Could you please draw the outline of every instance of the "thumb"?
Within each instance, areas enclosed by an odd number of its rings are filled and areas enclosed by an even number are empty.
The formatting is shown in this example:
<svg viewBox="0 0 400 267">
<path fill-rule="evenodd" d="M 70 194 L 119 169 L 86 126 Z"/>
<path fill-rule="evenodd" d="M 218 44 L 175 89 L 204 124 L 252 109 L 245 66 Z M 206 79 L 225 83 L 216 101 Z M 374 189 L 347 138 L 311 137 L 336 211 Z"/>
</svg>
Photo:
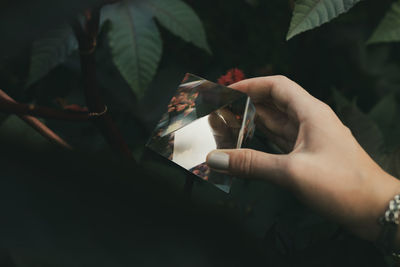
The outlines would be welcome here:
<svg viewBox="0 0 400 267">
<path fill-rule="evenodd" d="M 220 150 L 212 150 L 207 156 L 206 162 L 209 167 L 216 171 L 251 179 L 257 179 L 268 180 L 275 183 L 283 185 L 287 184 L 287 181 L 289 177 L 287 170 L 288 155 L 278 155 L 270 154 L 250 149 L 222 149 Z"/>
</svg>

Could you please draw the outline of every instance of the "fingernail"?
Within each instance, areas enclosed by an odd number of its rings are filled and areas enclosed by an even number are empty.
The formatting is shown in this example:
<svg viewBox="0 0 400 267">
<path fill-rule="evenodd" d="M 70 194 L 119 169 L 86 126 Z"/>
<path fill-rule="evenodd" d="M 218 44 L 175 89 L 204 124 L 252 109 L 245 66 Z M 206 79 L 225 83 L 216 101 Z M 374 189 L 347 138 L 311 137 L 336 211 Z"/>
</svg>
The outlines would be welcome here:
<svg viewBox="0 0 400 267">
<path fill-rule="evenodd" d="M 208 166 L 214 169 L 219 170 L 228 170 L 229 166 L 229 155 L 225 153 L 219 151 L 215 151 L 210 153 L 207 159 L 207 162 Z"/>
</svg>

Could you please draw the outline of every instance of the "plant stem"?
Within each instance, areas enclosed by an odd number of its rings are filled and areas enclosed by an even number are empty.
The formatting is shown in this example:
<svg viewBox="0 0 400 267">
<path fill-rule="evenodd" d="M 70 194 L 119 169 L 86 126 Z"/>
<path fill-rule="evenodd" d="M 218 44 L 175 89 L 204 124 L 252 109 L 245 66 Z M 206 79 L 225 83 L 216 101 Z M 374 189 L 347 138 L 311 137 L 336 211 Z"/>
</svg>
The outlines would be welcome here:
<svg viewBox="0 0 400 267">
<path fill-rule="evenodd" d="M 17 116 L 23 120 L 40 134 L 51 142 L 62 147 L 66 149 L 71 150 L 73 149 L 71 145 L 70 145 L 63 139 L 49 128 L 46 125 L 36 118 L 32 116 L 24 115 Z"/>
<path fill-rule="evenodd" d="M 87 121 L 93 117 L 90 113 L 86 112 L 77 112 L 62 110 L 55 109 L 51 108 L 38 106 L 31 104 L 24 104 L 15 102 L 12 98 L 7 95 L 4 91 L 0 90 L 0 112 L 8 113 L 12 114 L 21 115 L 28 115 L 45 118 L 72 121 Z"/>
<path fill-rule="evenodd" d="M 72 147 L 64 140 L 50 129 L 44 124 L 36 118 L 28 115 L 22 115 L 17 112 L 13 112 L 11 113 L 19 114 L 18 117 L 23 120 L 33 128 L 40 134 L 51 142 L 55 144 L 70 150 L 72 150 Z M 0 90 L 0 110 L 3 106 L 3 102 L 12 105 L 19 106 L 22 104 L 18 104 L 14 99 L 7 95 L 4 91 Z"/>
<path fill-rule="evenodd" d="M 95 52 L 100 20 L 100 6 L 86 11 L 83 26 L 80 21 L 76 20 L 72 25 L 79 44 L 81 66 L 85 91 L 86 103 L 90 112 L 100 113 L 104 111 L 105 105 L 101 97 L 96 75 L 96 67 Z M 112 147 L 126 157 L 133 160 L 133 156 L 122 135 L 107 111 L 104 115 L 93 120 L 102 132 L 104 136 Z"/>
</svg>

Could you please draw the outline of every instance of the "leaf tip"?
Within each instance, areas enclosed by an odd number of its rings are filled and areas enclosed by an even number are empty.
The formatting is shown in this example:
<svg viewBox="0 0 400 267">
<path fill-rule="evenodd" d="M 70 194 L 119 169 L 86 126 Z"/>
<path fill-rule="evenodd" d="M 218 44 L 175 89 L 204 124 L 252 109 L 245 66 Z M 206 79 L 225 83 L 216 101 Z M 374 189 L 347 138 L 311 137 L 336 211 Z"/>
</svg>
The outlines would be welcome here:
<svg viewBox="0 0 400 267">
<path fill-rule="evenodd" d="M 365 44 L 368 45 L 370 45 L 378 43 L 373 37 L 370 37 L 366 42 Z"/>
<path fill-rule="evenodd" d="M 207 44 L 205 48 L 205 50 L 209 55 L 213 55 L 213 53 L 209 45 Z"/>
<path fill-rule="evenodd" d="M 290 29 L 287 34 L 286 37 L 286 41 L 288 41 L 293 38 L 293 37 L 299 33 L 300 32 L 294 32 L 294 31 Z"/>
</svg>

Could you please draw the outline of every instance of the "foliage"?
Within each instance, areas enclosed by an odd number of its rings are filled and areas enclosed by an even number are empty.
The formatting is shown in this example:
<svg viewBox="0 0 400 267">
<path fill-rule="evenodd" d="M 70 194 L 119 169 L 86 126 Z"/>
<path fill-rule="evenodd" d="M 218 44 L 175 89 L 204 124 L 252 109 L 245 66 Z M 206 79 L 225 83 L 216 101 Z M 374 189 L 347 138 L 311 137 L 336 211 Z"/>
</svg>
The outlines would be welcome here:
<svg viewBox="0 0 400 267">
<path fill-rule="evenodd" d="M 145 90 L 154 77 L 162 54 L 162 40 L 153 17 L 157 18 L 163 26 L 186 41 L 194 44 L 210 53 L 210 49 L 206 40 L 206 36 L 200 20 L 191 8 L 180 0 L 157 1 L 125 0 L 103 9 L 102 22 L 108 22 L 102 24 L 107 32 L 113 60 L 121 74 L 138 97 L 142 97 Z M 31 60 L 31 70 L 28 78 L 27 87 L 32 85 L 48 73 L 52 68 L 65 61 L 67 56 L 71 54 L 77 47 L 72 31 L 66 25 L 61 28 L 49 31 L 46 36 L 36 41 L 33 48 Z"/>
<path fill-rule="evenodd" d="M 363 113 L 357 106 L 355 102 L 351 103 L 342 95 L 335 89 L 333 94 L 336 106 L 336 110 L 344 124 L 348 126 L 352 132 L 352 133 L 361 145 L 374 159 L 378 159 L 382 154 L 385 151 L 384 146 L 384 138 L 381 130 L 372 118 L 366 114 Z"/>
<path fill-rule="evenodd" d="M 400 41 L 400 1 L 395 1 L 387 12 L 385 16 L 377 27 L 368 41 L 368 43 L 389 42 Z"/>
<path fill-rule="evenodd" d="M 355 102 L 351 103 L 345 99 L 345 97 L 335 90 L 334 97 L 337 111 L 344 124 L 348 126 L 357 140 L 368 153 L 387 171 L 396 177 L 400 177 L 400 141 L 398 137 L 400 133 L 400 126 L 398 123 L 399 114 L 398 105 L 394 94 L 389 94 L 384 97 L 366 114 L 359 110 Z"/>
<path fill-rule="evenodd" d="M 155 23 L 148 14 L 139 9 L 135 4 L 125 1 L 108 10 L 111 14 L 109 16 L 111 24 L 108 36 L 110 46 L 113 60 L 122 75 L 137 95 L 142 96 L 144 90 L 154 76 L 162 53 L 162 46 L 160 34 Z"/>
<path fill-rule="evenodd" d="M 30 86 L 49 73 L 48 72 L 58 65 L 64 62 L 73 52 L 77 50 L 78 46 L 77 42 L 69 25 L 64 24 L 47 33 L 47 35 L 35 41 L 32 50 L 32 56 L 29 74 L 26 87 Z"/>
<path fill-rule="evenodd" d="M 231 194 L 226 195 L 206 183 L 196 180 L 193 187 L 191 205 L 183 193 L 186 173 L 143 149 L 151 131 L 163 112 L 178 83 L 186 72 L 191 72 L 215 81 L 227 70 L 236 67 L 242 69 L 246 77 L 283 74 L 296 81 L 318 98 L 330 104 L 366 150 L 388 171 L 398 177 L 400 173 L 399 124 L 400 50 L 398 44 L 385 43 L 367 46 L 365 42 L 384 20 L 393 0 L 359 2 L 347 12 L 328 1 L 294 1 L 294 11 L 288 7 L 287 1 L 225 0 L 145 1 L 133 0 L 102 7 L 102 25 L 96 52 L 98 82 L 104 101 L 136 158 L 142 160 L 138 165 L 120 163 L 110 151 L 105 139 L 93 124 L 60 121 L 47 119 L 42 121 L 77 149 L 72 152 L 59 151 L 15 116 L 0 118 L 2 212 L 4 219 L 0 223 L 6 235 L 2 237 L 2 244 L 10 249 L 0 251 L 0 262 L 8 260 L 10 266 L 73 266 L 90 262 L 100 266 L 121 265 L 190 266 L 194 261 L 203 266 L 386 266 L 381 255 L 371 243 L 360 240 L 306 208 L 290 193 L 273 185 L 256 181 L 234 180 Z M 76 16 L 84 1 L 55 1 L 39 0 L 34 3 L 25 0 L 29 14 L 19 8 L 11 9 L 12 0 L 0 11 L 4 22 L 0 28 L 3 44 L 0 57 L 0 88 L 19 101 L 57 108 L 76 105 L 85 106 L 79 57 L 72 44 L 76 41 L 60 33 L 61 25 Z M 301 18 L 295 29 L 309 29 L 322 25 L 322 17 L 330 22 L 315 30 L 299 34 L 288 42 L 284 42 L 291 16 Z M 273 144 L 257 131 L 250 148 L 276 153 Z M 66 248 L 91 248 L 92 253 L 76 257 L 81 251 Z M 18 249 L 23 246 L 49 248 L 39 251 Z M 310 5 L 317 11 L 305 16 L 304 11 Z M 135 41 L 143 52 L 137 55 L 133 49 Z M 135 35 L 132 23 L 142 25 Z M 234 72 L 224 80 L 237 78 Z M 306 2 L 308 6 L 296 6 Z"/>
<path fill-rule="evenodd" d="M 333 19 L 339 15 L 346 12 L 357 3 L 361 0 L 299 0 L 295 2 L 293 14 L 288 34 L 287 35 L 287 40 L 300 33 L 317 27 Z M 384 42 L 389 42 L 400 41 L 400 1 L 396 0 L 389 9 L 384 17 L 367 42 L 369 44 Z"/>
<path fill-rule="evenodd" d="M 287 36 L 287 40 L 300 33 L 314 28 L 320 26 L 320 25 L 329 21 L 341 14 L 347 11 L 354 5 L 361 0 L 299 0 L 295 2 L 294 12 L 293 10 L 293 16 Z"/>
<path fill-rule="evenodd" d="M 185 3 L 179 0 L 171 0 L 167 1 L 159 0 L 150 0 L 142 2 L 153 14 L 161 24 L 163 26 L 176 35 L 181 37 L 184 41 L 190 42 L 211 54 L 211 50 L 206 40 L 206 35 L 200 20 L 194 11 Z"/>
<path fill-rule="evenodd" d="M 400 133 L 400 127 L 398 123 L 399 114 L 398 105 L 395 94 L 391 93 L 386 95 L 373 107 L 369 113 L 369 115 L 375 122 L 377 124 L 384 134 L 385 142 L 387 145 L 387 150 L 389 150 L 397 147 L 400 145 L 400 141 L 397 137 Z"/>
</svg>

